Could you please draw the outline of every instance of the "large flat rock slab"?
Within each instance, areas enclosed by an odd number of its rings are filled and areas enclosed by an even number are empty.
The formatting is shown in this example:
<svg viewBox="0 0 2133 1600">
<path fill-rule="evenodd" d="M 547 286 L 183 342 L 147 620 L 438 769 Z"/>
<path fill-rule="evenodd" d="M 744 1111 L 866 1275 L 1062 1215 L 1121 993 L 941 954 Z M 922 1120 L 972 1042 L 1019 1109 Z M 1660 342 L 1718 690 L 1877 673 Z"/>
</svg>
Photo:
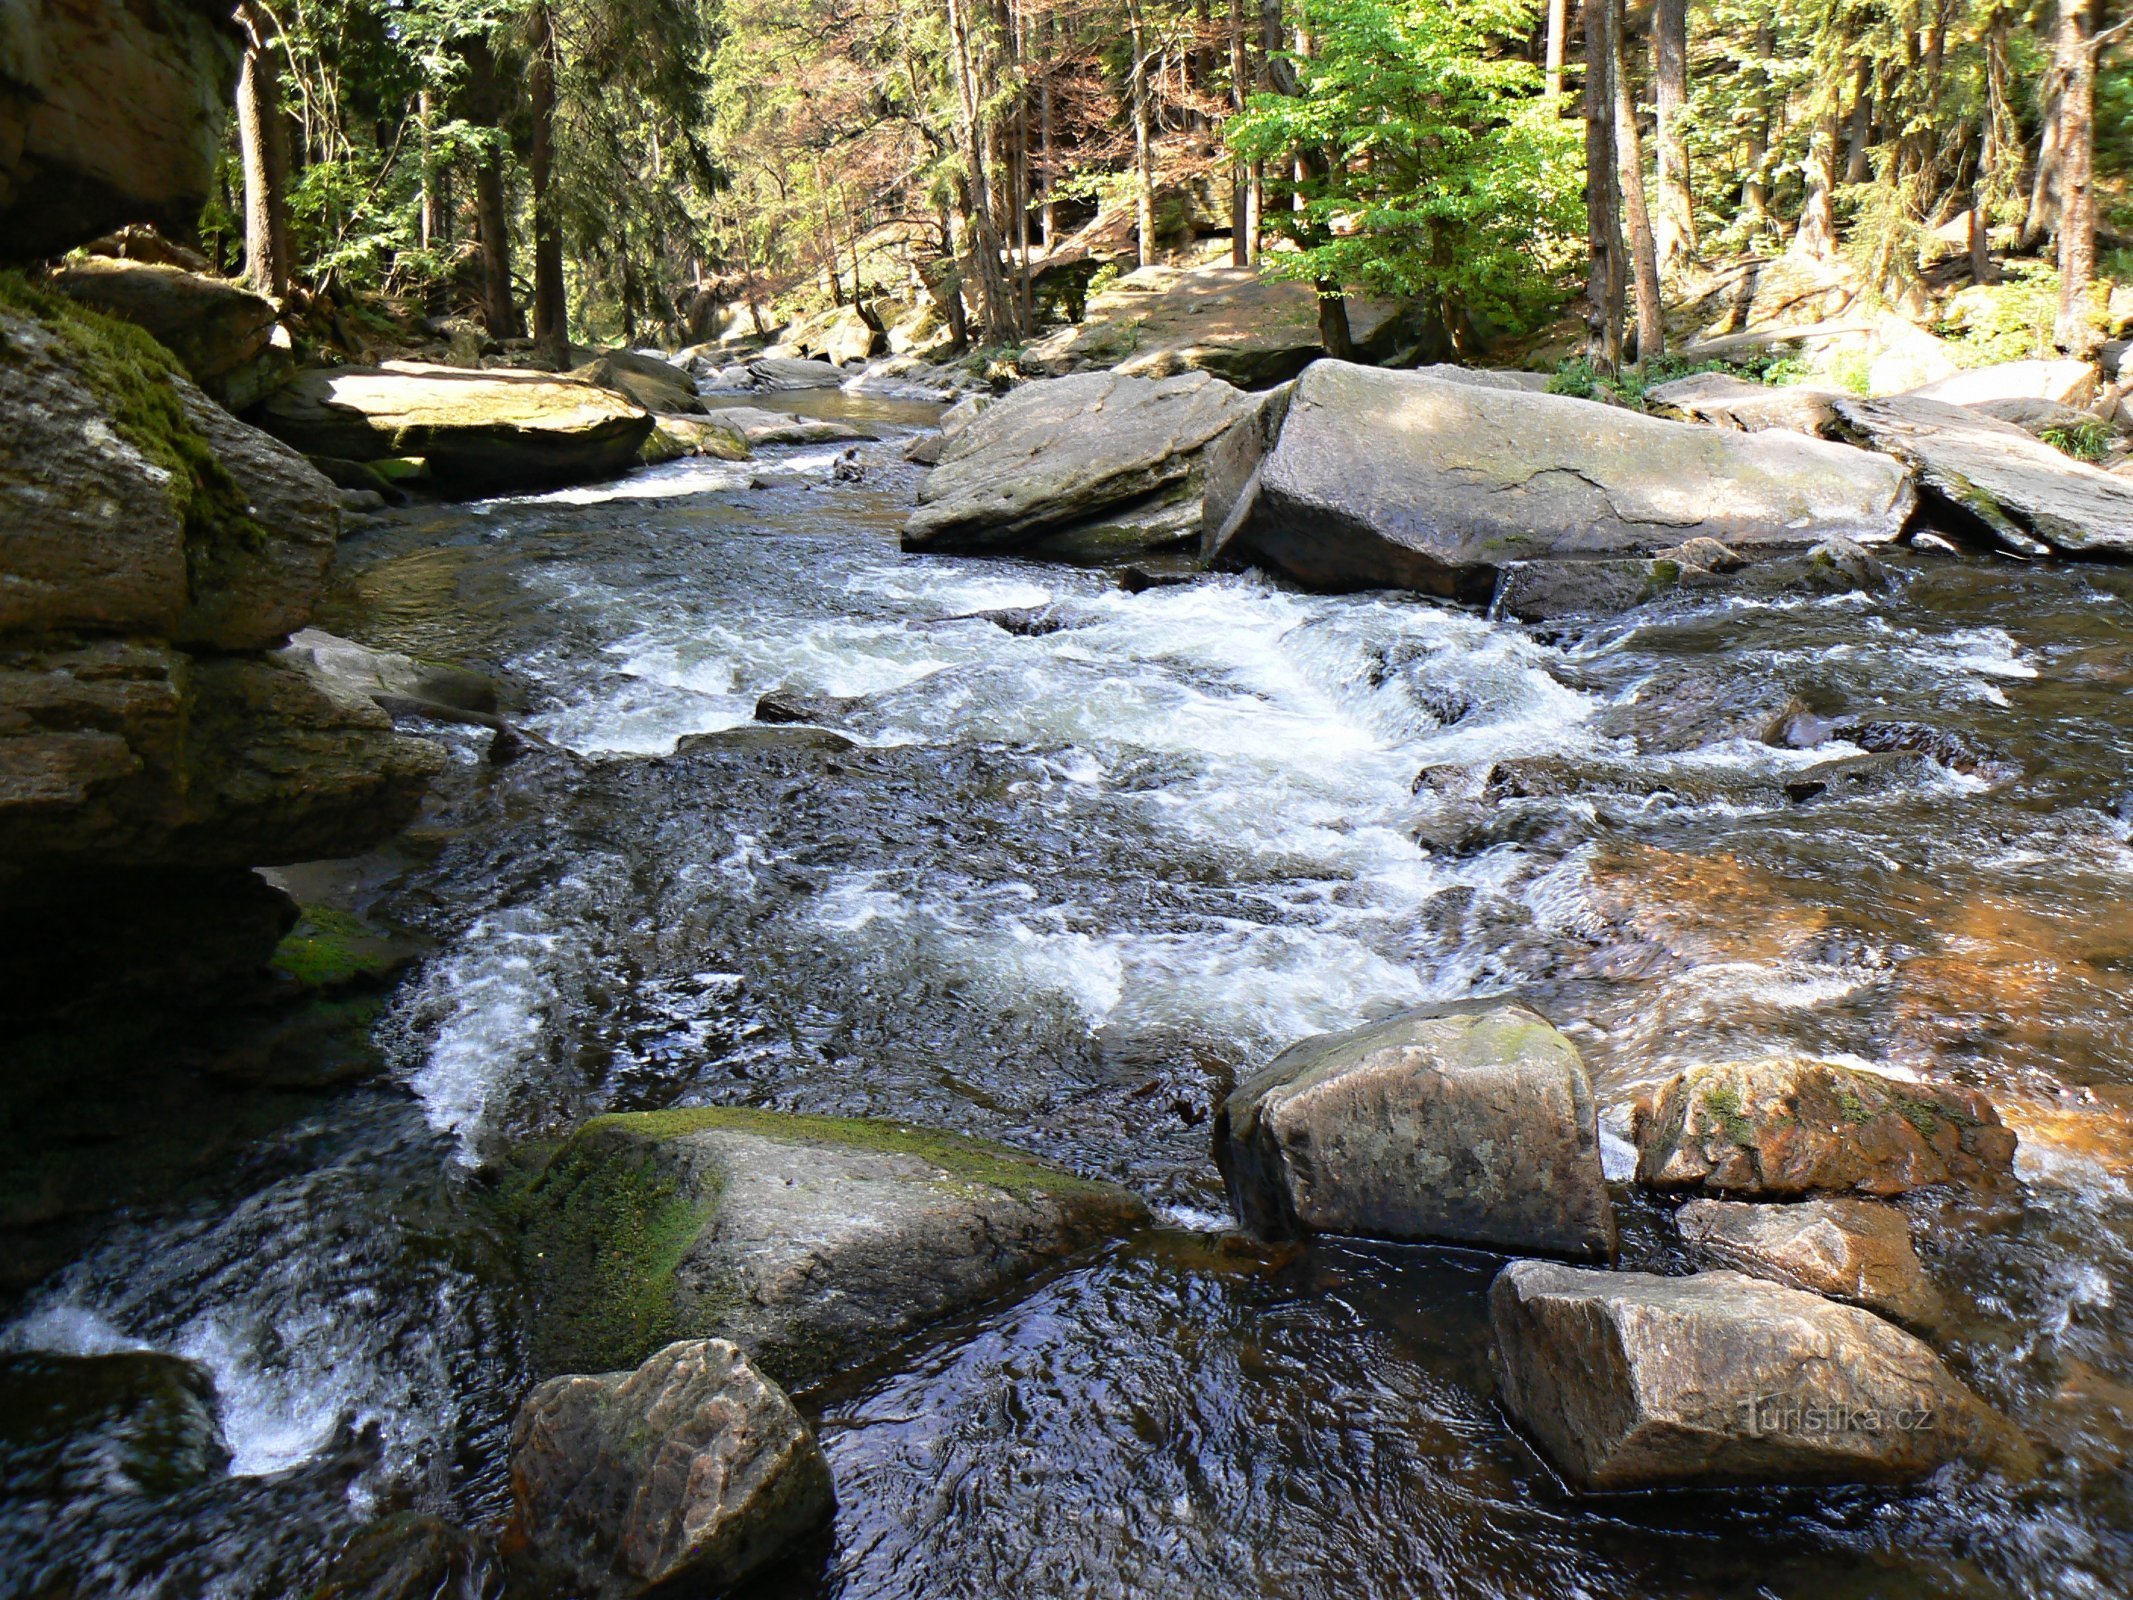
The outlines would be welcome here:
<svg viewBox="0 0 2133 1600">
<path fill-rule="evenodd" d="M 511 1439 L 511 1512 L 505 1547 L 569 1582 L 571 1593 L 616 1600 L 650 1592 L 721 1593 L 746 1579 L 829 1518 L 833 1503 L 828 1465 L 812 1432 L 786 1395 L 729 1342 L 706 1340 L 670 1344 L 632 1372 L 557 1377 L 538 1387 L 521 1406 Z"/>
<path fill-rule="evenodd" d="M 1126 1190 L 1081 1179 L 1010 1147 L 887 1123 L 720 1108 L 598 1117 L 577 1132 L 534 1182 L 526 1199 L 526 1249 L 540 1290 L 535 1355 L 545 1370 L 603 1370 L 631 1365 L 673 1338 L 731 1339 L 781 1382 L 793 1384 L 882 1351 L 924 1324 L 1002 1294 L 1048 1264 L 1144 1224 L 1147 1208 Z"/>
<path fill-rule="evenodd" d="M 1055 540 L 1093 522 L 1170 511 L 1170 527 L 1145 543 L 1173 543 L 1197 534 L 1204 451 L 1254 404 L 1243 392 L 1202 372 L 1155 379 L 1096 372 L 1026 385 L 978 414 L 946 440 L 938 464 L 922 484 L 902 538 L 907 549 L 1026 550 L 1045 538 Z"/>
<path fill-rule="evenodd" d="M 269 398 L 259 413 L 263 426 L 307 454 L 361 461 L 407 456 L 422 456 L 439 485 L 454 492 L 481 492 L 545 486 L 611 476 L 632 467 L 653 424 L 652 416 L 630 400 L 594 383 L 538 372 L 479 370 L 394 361 L 379 367 L 308 368 Z"/>
<path fill-rule="evenodd" d="M 1565 396 L 1498 389 L 1328 360 L 1316 363 L 1300 377 L 1279 433 L 1235 506 L 1209 507 L 1207 556 L 1258 560 L 1308 585 L 1331 590 L 1394 586 L 1438 593 L 1465 592 L 1509 562 L 1544 558 L 1646 555 L 1706 536 L 1736 547 L 1803 548 L 1837 535 L 1872 544 L 1896 538 L 1914 502 L 1906 472 L 1868 452 L 1779 431 L 1750 434 L 1661 420 Z"/>
<path fill-rule="evenodd" d="M 1400 1240 L 1438 1240 L 1583 1257 L 1612 1258 L 1617 1237 L 1600 1161 L 1593 1094 L 1576 1047 L 1535 1012 L 1515 1004 L 1428 1009 L 1294 1045 L 1237 1087 L 1217 1112 L 1215 1147 L 1239 1222 L 1264 1238 L 1330 1233 Z"/>
<path fill-rule="evenodd" d="M 1665 1085 L 1639 1131 L 1638 1181 L 1664 1188 L 1686 1188 L 1735 1198 L 1790 1199 L 1820 1192 L 1889 1196 L 1945 1183 L 1987 1188 L 2009 1180 L 2017 1140 L 1985 1097 L 1956 1085 L 1910 1082 L 1811 1059 L 1779 1058 L 1693 1067 Z"/>
<path fill-rule="evenodd" d="M 1500 1272 L 1490 1291 L 1495 1364 L 1505 1407 L 1576 1488 L 1598 1491 L 1767 1482 L 1902 1482 L 1924 1477 L 1955 1460 L 1970 1460 L 2020 1474 L 2033 1464 L 2026 1441 L 1948 1371 L 1927 1345 L 1869 1312 L 1731 1271 L 1708 1271 L 1684 1278 L 1596 1271 L 1522 1260 Z"/>
<path fill-rule="evenodd" d="M 1912 395 L 1875 400 L 1841 398 L 1833 404 L 1840 425 L 1852 436 L 1912 467 L 1926 496 L 1964 520 L 1973 521 L 2006 546 L 2022 554 L 2118 557 L 2133 555 L 2133 483 L 2067 456 L 2015 426 L 1962 405 Z"/>
</svg>

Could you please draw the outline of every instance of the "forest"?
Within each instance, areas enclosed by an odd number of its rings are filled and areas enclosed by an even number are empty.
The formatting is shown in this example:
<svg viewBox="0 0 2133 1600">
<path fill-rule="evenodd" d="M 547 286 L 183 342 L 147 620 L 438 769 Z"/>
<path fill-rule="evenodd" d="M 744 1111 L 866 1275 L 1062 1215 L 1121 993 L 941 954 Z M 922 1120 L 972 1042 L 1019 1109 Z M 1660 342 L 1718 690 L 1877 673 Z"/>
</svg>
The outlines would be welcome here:
<svg viewBox="0 0 2133 1600">
<path fill-rule="evenodd" d="M 2103 0 L 1659 0 L 1652 5 L 1525 0 L 893 0 L 657 0 L 519 5 L 470 0 L 245 0 L 245 70 L 217 202 L 201 223 L 215 257 L 272 293 L 381 294 L 479 318 L 492 336 L 693 343 L 741 312 L 761 331 L 820 306 L 931 299 L 960 343 L 1013 347 L 1073 301 L 1078 231 L 1097 219 L 1144 264 L 1227 237 L 1229 260 L 1315 284 L 1335 352 L 1343 293 L 1407 296 L 1429 308 L 1447 350 L 1470 353 L 1538 326 L 1580 297 L 1595 360 L 1661 354 L 1660 285 L 1706 261 L 1785 248 L 1849 260 L 1891 304 L 1930 280 L 1994 281 L 2006 260 L 2057 300 L 2055 343 L 2085 355 L 2103 338 L 2099 284 L 2133 273 L 2133 54 L 2126 15 Z"/>
</svg>

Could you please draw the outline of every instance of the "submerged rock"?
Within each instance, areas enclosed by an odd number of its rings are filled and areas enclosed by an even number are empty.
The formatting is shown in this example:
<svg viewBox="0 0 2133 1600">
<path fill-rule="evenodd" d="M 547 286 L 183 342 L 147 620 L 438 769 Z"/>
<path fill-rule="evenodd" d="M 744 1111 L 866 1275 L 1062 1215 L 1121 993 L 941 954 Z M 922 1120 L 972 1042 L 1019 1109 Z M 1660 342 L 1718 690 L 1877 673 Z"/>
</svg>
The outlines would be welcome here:
<svg viewBox="0 0 2133 1600">
<path fill-rule="evenodd" d="M 2016 1141 L 1985 1097 L 1957 1086 L 1906 1082 L 1821 1061 L 1783 1058 L 1694 1067 L 1667 1083 L 1639 1132 L 1638 1181 L 1666 1188 L 1689 1188 L 1737 1197 L 1778 1199 L 1846 1191 L 1885 1196 L 1941 1184 L 1991 1186 L 2010 1178 Z"/>
<path fill-rule="evenodd" d="M 465 1530 L 428 1513 L 401 1512 L 364 1526 L 347 1541 L 307 1600 L 494 1600 L 501 1592 L 501 1581 L 483 1541 Z"/>
<path fill-rule="evenodd" d="M 2017 427 L 1966 407 L 1911 395 L 1878 400 L 1840 399 L 1835 407 L 1844 430 L 1913 468 L 1927 500 L 1966 524 L 1975 524 L 2008 549 L 2027 555 L 2118 556 L 2133 554 L 2133 487 L 2125 479 L 2072 459 Z"/>
<path fill-rule="evenodd" d="M 223 1472 L 228 1458 L 220 1437 L 210 1376 L 197 1362 L 157 1352 L 132 1351 L 89 1356 L 30 1353 L 0 1355 L 0 1498 L 69 1499 L 117 1493 L 170 1493 L 193 1486 Z"/>
<path fill-rule="evenodd" d="M 1157 380 L 1096 373 L 1027 385 L 977 415 L 944 446 L 938 467 L 924 480 L 903 537 L 906 548 L 1022 552 L 1041 540 L 1087 539 L 1104 550 L 1130 553 L 1190 539 L 1198 532 L 1205 449 L 1252 406 L 1243 392 L 1198 372 Z"/>
<path fill-rule="evenodd" d="M 1437 1240 L 1610 1259 L 1617 1247 L 1614 1220 L 1603 1177 L 1591 1088 L 1576 1047 L 1538 1015 L 1518 1004 L 1422 1009 L 1358 1029 L 1302 1040 L 1239 1085 L 1218 1110 L 1213 1138 L 1234 1211 L 1245 1229 L 1269 1239 L 1326 1232 L 1399 1240 Z"/>
<path fill-rule="evenodd" d="M 468 369 L 393 361 L 378 367 L 309 368 L 269 398 L 260 412 L 263 427 L 307 453 L 361 461 L 414 455 L 423 457 L 438 485 L 449 492 L 484 492 L 545 486 L 611 476 L 632 467 L 654 422 L 637 404 L 593 383 L 539 372 Z"/>
<path fill-rule="evenodd" d="M 1692 1200 L 1675 1215 L 1678 1232 L 1696 1254 L 1712 1264 L 1851 1303 L 1915 1328 L 1930 1328 L 1941 1314 L 1941 1300 L 1915 1255 L 1905 1214 L 1890 1205 L 1869 1201 L 1831 1198 L 1778 1205 L 1703 1199 Z"/>
<path fill-rule="evenodd" d="M 618 1600 L 653 1590 L 715 1593 L 738 1584 L 830 1518 L 832 1497 L 828 1466 L 812 1433 L 784 1393 L 764 1377 L 732 1343 L 716 1339 L 673 1343 L 632 1372 L 552 1378 L 525 1400 L 513 1429 L 510 1470 L 512 1511 L 504 1543 L 602 1600 Z"/>
<path fill-rule="evenodd" d="M 1211 505 L 1206 556 L 1258 559 L 1302 582 L 1324 588 L 1400 587 L 1449 594 L 1489 580 L 1508 562 L 1541 558 L 1639 556 L 1708 536 L 1741 550 L 1806 547 L 1836 534 L 1873 543 L 1895 538 L 1914 501 L 1905 472 L 1867 452 L 1778 431 L 1748 435 L 1656 419 L 1563 396 L 1501 390 L 1328 360 L 1314 364 L 1300 379 L 1276 439 L 1232 506 Z"/>
<path fill-rule="evenodd" d="M 1500 1272 L 1490 1291 L 1495 1366 L 1506 1409 L 1576 1488 L 1600 1491 L 1765 1482 L 1902 1482 L 1925 1476 L 1952 1461 L 1965 1459 L 2020 1474 L 2035 1464 L 2025 1440 L 1953 1376 L 1925 1344 L 1869 1312 L 1731 1271 L 1707 1271 L 1685 1278 L 1587 1270 L 1522 1260 Z"/>
<path fill-rule="evenodd" d="M 782 1114 L 738 1108 L 703 1108 L 598 1117 L 579 1130 L 535 1180 L 527 1196 L 525 1247 L 540 1288 L 536 1352 L 546 1370 L 622 1368 L 675 1337 L 730 1338 L 781 1381 L 794 1384 L 880 1352 L 923 1324 L 1013 1289 L 1041 1267 L 1146 1222 L 1146 1206 L 1126 1190 L 1080 1179 L 1011 1147 L 883 1122 Z"/>
</svg>

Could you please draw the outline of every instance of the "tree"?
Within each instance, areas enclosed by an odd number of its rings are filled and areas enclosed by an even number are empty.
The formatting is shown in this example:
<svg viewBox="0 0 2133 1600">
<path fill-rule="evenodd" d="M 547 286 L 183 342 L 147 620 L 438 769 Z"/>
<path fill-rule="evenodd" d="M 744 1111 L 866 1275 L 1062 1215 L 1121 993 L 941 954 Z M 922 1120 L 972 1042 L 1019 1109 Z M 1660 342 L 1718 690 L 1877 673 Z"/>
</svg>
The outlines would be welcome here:
<svg viewBox="0 0 2133 1600">
<path fill-rule="evenodd" d="M 1582 0 L 1581 12 L 1585 46 L 1583 109 L 1588 267 L 1585 294 L 1588 358 L 1596 370 L 1611 374 L 1619 369 L 1623 357 L 1622 319 L 1626 288 L 1622 236 L 1615 83 L 1619 60 L 1615 0 Z"/>
<path fill-rule="evenodd" d="M 1688 0 L 1656 0 L 1653 15 L 1653 68 L 1656 114 L 1655 131 L 1658 201 L 1654 215 L 1657 262 L 1662 273 L 1670 272 L 1695 253 L 1698 245 L 1690 178 L 1688 144 L 1684 125 L 1687 111 Z"/>
<path fill-rule="evenodd" d="M 1259 93 L 1227 130 L 1231 152 L 1272 172 L 1300 152 L 1311 153 L 1303 178 L 1290 180 L 1291 207 L 1268 206 L 1266 220 L 1299 247 L 1262 257 L 1262 270 L 1311 283 L 1413 297 L 1424 303 L 1447 351 L 1477 351 L 1486 331 L 1528 327 L 1561 303 L 1574 255 L 1577 174 L 1573 137 L 1557 114 L 1534 64 L 1500 49 L 1500 40 L 1531 35 L 1534 0 L 1313 0 L 1310 57 L 1283 51 L 1280 64 L 1295 74 L 1296 94 Z"/>
<path fill-rule="evenodd" d="M 280 96 L 281 66 L 278 31 L 268 11 L 254 0 L 242 0 L 235 14 L 244 39 L 238 93 L 238 124 L 244 187 L 245 278 L 262 294 L 279 301 L 289 293 L 291 268 L 287 193 L 288 143 Z"/>
<path fill-rule="evenodd" d="M 1622 218 L 1625 224 L 1635 293 L 1638 365 L 1642 365 L 1664 355 L 1662 299 L 1654 234 L 1646 199 L 1643 157 L 1633 90 L 1626 57 L 1627 35 L 1624 0 L 1614 0 L 1611 30 L 1616 52 L 1612 64 L 1613 100 Z"/>
</svg>

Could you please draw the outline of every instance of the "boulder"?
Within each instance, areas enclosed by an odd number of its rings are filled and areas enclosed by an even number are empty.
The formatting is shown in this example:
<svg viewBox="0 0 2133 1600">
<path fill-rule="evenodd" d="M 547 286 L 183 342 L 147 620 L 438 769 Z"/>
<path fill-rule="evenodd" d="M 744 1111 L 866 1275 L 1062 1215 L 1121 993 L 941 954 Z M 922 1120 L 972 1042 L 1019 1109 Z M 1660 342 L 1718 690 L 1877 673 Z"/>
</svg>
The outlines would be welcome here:
<svg viewBox="0 0 2133 1600">
<path fill-rule="evenodd" d="M 228 5 L 206 0 L 14 0 L 0 19 L 0 260 L 26 262 L 58 254 L 123 224 L 146 222 L 180 236 L 188 235 L 213 191 L 237 75 L 239 40 Z"/>
<path fill-rule="evenodd" d="M 1715 539 L 1697 539 L 1647 558 L 1633 557 L 1509 562 L 1499 570 L 1490 613 L 1528 622 L 1548 621 L 1570 616 L 1607 616 L 1671 597 L 1730 594 L 1764 597 L 1793 594 L 1828 595 L 1886 589 L 1887 569 L 1864 547 L 1841 537 L 1824 540 L 1805 552 L 1758 553 L 1758 559 L 1749 562 Z"/>
<path fill-rule="evenodd" d="M 601 352 L 572 370 L 567 376 L 619 394 L 644 410 L 657 413 L 682 414 L 699 412 L 704 408 L 692 377 L 679 367 L 626 349 Z"/>
<path fill-rule="evenodd" d="M 728 461 L 748 460 L 752 454 L 750 443 L 741 431 L 726 421 L 715 421 L 704 415 L 679 415 L 663 414 L 655 417 L 655 426 L 640 455 L 648 465 L 693 455 Z"/>
<path fill-rule="evenodd" d="M 1150 264 L 1133 270 L 1087 301 L 1082 318 L 1026 345 L 1016 364 L 1026 376 L 1049 377 L 1112 368 L 1124 375 L 1163 378 L 1190 371 L 1204 372 L 1243 388 L 1261 388 L 1290 379 L 1326 353 L 1319 332 L 1317 292 L 1307 283 L 1263 278 L 1257 269 L 1214 265 L 1182 268 Z M 1387 302 L 1353 299 L 1348 302 L 1351 335 L 1356 345 L 1383 356 L 1397 335 L 1398 308 Z"/>
<path fill-rule="evenodd" d="M 295 374 L 293 344 L 272 303 L 235 282 L 173 267 L 105 257 L 91 257 L 61 266 L 44 281 L 48 287 L 80 303 L 138 326 L 173 353 L 197 386 L 217 404 L 235 413 L 253 406 Z"/>
<path fill-rule="evenodd" d="M 905 447 L 905 459 L 927 466 L 937 466 L 949 443 L 994 403 L 990 395 L 969 395 L 956 402 L 940 418 L 937 431 L 917 436 Z"/>
<path fill-rule="evenodd" d="M 1906 473 L 1866 452 L 1778 431 L 1749 435 L 1650 418 L 1564 396 L 1506 391 L 1326 360 L 1304 373 L 1273 443 L 1232 504 L 1209 500 L 1203 555 L 1255 559 L 1311 586 L 1336 589 L 1403 587 L 1448 595 L 1488 584 L 1507 562 L 1544 558 L 1648 555 L 1701 536 L 1740 549 L 1805 547 L 1834 535 L 1881 543 L 1900 533 L 1913 500 Z"/>
<path fill-rule="evenodd" d="M 504 1548 L 559 1576 L 593 1600 L 617 1600 L 649 1592 L 724 1593 L 830 1519 L 833 1497 L 828 1466 L 813 1435 L 786 1395 L 725 1340 L 671 1343 L 632 1372 L 552 1378 L 527 1397 L 515 1421 L 510 1448 L 511 1511 Z"/>
<path fill-rule="evenodd" d="M 407 1511 L 388 1515 L 359 1529 L 340 1550 L 306 1600 L 494 1600 L 501 1588 L 488 1551 L 478 1537 L 430 1513 Z"/>
<path fill-rule="evenodd" d="M 1592 1089 L 1576 1047 L 1537 1014 L 1518 1004 L 1485 1004 L 1419 1010 L 1353 1030 L 1303 1040 L 1238 1085 L 1216 1113 L 1215 1148 L 1235 1213 L 1246 1230 L 1269 1239 L 1327 1232 L 1399 1240 L 1437 1240 L 1611 1260 L 1617 1235 L 1602 1173 Z"/>
<path fill-rule="evenodd" d="M 2042 400 L 2075 407 L 2087 406 L 2097 394 L 2098 369 L 2089 362 L 2071 359 L 2037 359 L 2010 362 L 1964 370 L 1907 391 L 1907 397 L 1968 406 L 2007 400 Z"/>
<path fill-rule="evenodd" d="M 1413 368 L 1417 374 L 1443 381 L 1458 382 L 1510 392 L 1548 393 L 1554 378 L 1549 373 L 1502 369 L 1476 368 L 1447 363 L 1432 363 Z"/>
<path fill-rule="evenodd" d="M 1805 386 L 1768 386 L 1720 372 L 1703 372 L 1651 386 L 1645 393 L 1645 401 L 1663 414 L 1749 432 L 1777 429 L 1821 437 L 1834 420 L 1834 392 Z"/>
<path fill-rule="evenodd" d="M 1962 1459 L 2020 1475 L 2034 1469 L 2033 1453 L 2011 1426 L 1952 1375 L 1926 1344 L 1873 1314 L 1788 1287 L 1722 1269 L 1679 1279 L 1519 1260 L 1500 1272 L 1489 1291 L 1495 1367 L 1505 1409 L 1576 1488 L 1593 1491 L 1779 1482 L 1905 1482 Z"/>
<path fill-rule="evenodd" d="M 843 421 L 808 417 L 747 406 L 720 405 L 709 412 L 708 420 L 737 434 L 750 449 L 778 445 L 804 445 L 871 440 L 876 436 L 864 427 Z"/>
<path fill-rule="evenodd" d="M 420 660 L 402 653 L 371 648 L 309 626 L 295 634 L 276 658 L 302 666 L 339 689 L 369 698 L 389 711 L 406 707 L 494 716 L 500 709 L 497 681 L 485 673 L 447 663 Z"/>
<path fill-rule="evenodd" d="M 822 352 L 832 364 L 840 366 L 865 360 L 887 350 L 886 332 L 857 307 L 848 305 L 837 309 L 835 314 L 823 327 L 820 334 Z"/>
<path fill-rule="evenodd" d="M 1140 549 L 1172 543 L 1198 525 L 1205 450 L 1253 406 L 1241 390 L 1196 372 L 1160 380 L 1095 373 L 1026 385 L 975 417 L 943 448 L 939 464 L 924 481 L 902 539 L 907 549 L 1027 550 L 1036 543 L 1150 518 L 1169 525 L 1145 535 Z"/>
<path fill-rule="evenodd" d="M 277 643 L 307 618 L 332 557 L 341 519 L 332 485 L 296 453 L 235 419 L 200 393 L 163 348 L 140 329 L 29 288 L 17 280 L 0 280 L 0 408 L 10 418 L 0 448 L 0 634 L 73 630 L 146 635 L 184 645 L 239 650 Z"/>
<path fill-rule="evenodd" d="M 81 643 L 0 647 L 0 868 L 93 872 L 120 866 L 149 871 L 194 873 L 356 854 L 406 824 L 444 758 L 436 746 L 396 735 L 384 710 L 293 662 L 242 654 L 201 656 L 141 640 L 105 639 Z"/>
<path fill-rule="evenodd" d="M 1638 1132 L 1639 1182 L 1752 1199 L 1791 1199 L 1819 1192 L 1887 1196 L 1945 1183 L 1989 1188 L 2010 1178 L 2016 1141 L 1985 1097 L 1959 1086 L 1909 1082 L 1806 1058 L 1774 1059 L 1693 1067 L 1666 1084 Z"/>
<path fill-rule="evenodd" d="M 446 491 L 481 492 L 538 487 L 610 476 L 631 468 L 653 424 L 651 416 L 629 400 L 591 383 L 540 372 L 466 369 L 392 361 L 380 367 L 308 368 L 267 400 L 260 412 L 262 426 L 306 453 L 362 461 L 405 456 L 423 456 L 434 479 Z"/>
<path fill-rule="evenodd" d="M 801 390 L 839 387 L 843 374 L 829 361 L 776 356 L 766 356 L 749 361 L 745 368 L 749 386 L 761 390 Z"/>
<path fill-rule="evenodd" d="M 2028 398 L 1985 399 L 1969 403 L 1968 408 L 1993 419 L 2011 424 L 2034 436 L 2040 436 L 2049 431 L 2079 429 L 2093 426 L 2100 419 L 2096 413 L 2054 401 Z"/>
<path fill-rule="evenodd" d="M 1764 1204 L 1708 1199 L 1691 1200 L 1676 1213 L 1677 1230 L 1692 1251 L 1706 1262 L 1860 1306 L 1913 1328 L 1929 1329 L 1939 1320 L 1943 1304 L 1914 1252 L 1905 1215 L 1889 1204 L 1845 1198 L 1824 1198 L 1788 1204 Z"/>
<path fill-rule="evenodd" d="M 1966 407 L 1931 399 L 1904 396 L 1879 400 L 1841 399 L 1834 403 L 1840 426 L 1850 435 L 1912 467 L 1928 503 L 1978 527 L 2020 554 L 2120 557 L 2133 554 L 2133 491 L 2120 479 L 2067 456 L 2016 427 Z"/>
<path fill-rule="evenodd" d="M 228 1458 L 220 1437 L 212 1387 L 206 1368 L 183 1358 L 147 1350 L 84 1356 L 30 1352 L 0 1355 L 0 1502 L 17 1499 L 75 1500 L 116 1493 L 168 1494 L 194 1486 L 224 1472 Z"/>
<path fill-rule="evenodd" d="M 1125 1190 L 1081 1179 L 1005 1146 L 882 1122 L 778 1114 L 737 1107 L 601 1116 L 581 1128 L 536 1178 L 527 1198 L 526 1254 L 541 1288 L 535 1357 L 546 1370 L 622 1368 L 676 1337 L 730 1338 L 780 1381 L 792 1385 L 887 1348 L 921 1325 L 1012 1289 L 1041 1267 L 1145 1222 L 1144 1204 Z"/>
</svg>

